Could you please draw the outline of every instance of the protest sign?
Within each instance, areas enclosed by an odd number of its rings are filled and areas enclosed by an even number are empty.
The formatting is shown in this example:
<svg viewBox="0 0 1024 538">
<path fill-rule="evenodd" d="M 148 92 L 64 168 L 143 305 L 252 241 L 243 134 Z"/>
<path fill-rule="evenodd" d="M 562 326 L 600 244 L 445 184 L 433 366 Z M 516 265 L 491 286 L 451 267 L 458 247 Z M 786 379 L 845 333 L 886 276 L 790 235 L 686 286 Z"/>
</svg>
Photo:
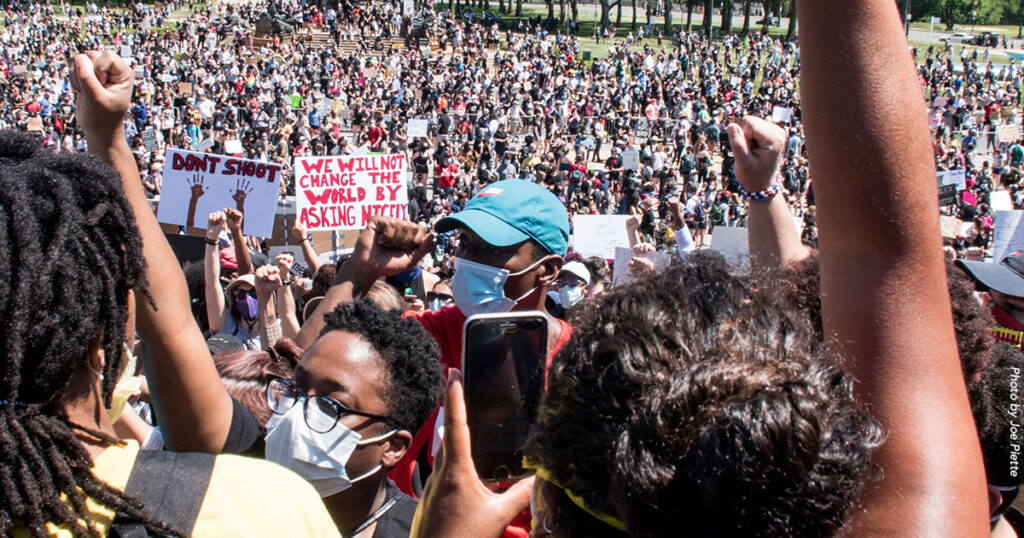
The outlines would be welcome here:
<svg viewBox="0 0 1024 538">
<path fill-rule="evenodd" d="M 964 169 L 953 169 L 955 170 L 941 171 L 937 171 L 937 177 L 939 186 L 948 185 L 956 185 L 957 191 L 962 191 L 967 188 L 966 179 L 966 174 Z"/>
<path fill-rule="evenodd" d="M 341 101 L 340 100 L 336 100 L 331 102 L 330 106 L 330 110 L 333 111 L 339 111 L 344 109 L 345 108 L 345 104 Z"/>
<path fill-rule="evenodd" d="M 772 118 L 773 122 L 778 123 L 789 123 L 792 118 L 793 112 L 792 108 L 775 106 L 772 113 Z"/>
<path fill-rule="evenodd" d="M 408 122 L 407 134 L 409 138 L 416 137 L 428 137 L 428 123 L 426 119 L 409 119 Z"/>
<path fill-rule="evenodd" d="M 15 65 L 12 69 L 12 73 L 15 75 L 25 75 L 27 72 L 27 67 L 24 65 Z"/>
<path fill-rule="evenodd" d="M 1009 192 L 1005 190 L 998 190 L 992 192 L 990 196 L 990 206 L 993 211 L 1009 211 L 1014 209 L 1012 201 Z"/>
<path fill-rule="evenodd" d="M 318 111 L 321 116 L 328 116 L 330 112 L 331 101 L 326 97 L 321 99 L 318 107 Z"/>
<path fill-rule="evenodd" d="M 655 272 L 659 273 L 668 267 L 671 263 L 671 255 L 664 252 L 650 252 L 642 254 L 635 254 L 632 249 L 623 247 L 616 247 L 613 268 L 613 285 L 622 285 L 627 284 L 633 281 L 633 276 L 629 269 L 630 261 L 635 257 L 647 259 L 653 262 Z"/>
<path fill-rule="evenodd" d="M 355 149 L 352 153 L 353 156 L 357 156 L 366 155 L 370 153 L 369 144 L 365 144 Z"/>
<path fill-rule="evenodd" d="M 1000 125 L 996 129 L 997 139 L 999 143 L 1004 143 L 1011 144 L 1017 141 L 1021 136 L 1021 126 L 1016 124 Z"/>
<path fill-rule="evenodd" d="M 172 82 L 173 78 L 173 76 L 169 74 L 165 73 L 161 73 L 157 78 L 161 83 L 165 83 L 166 84 Z"/>
<path fill-rule="evenodd" d="M 43 132 L 43 125 L 41 117 L 32 117 L 28 120 L 26 128 L 28 132 Z"/>
<path fill-rule="evenodd" d="M 952 217 L 944 216 L 940 216 L 940 229 L 942 237 L 945 238 L 953 239 L 960 235 L 963 222 L 959 219 Z"/>
<path fill-rule="evenodd" d="M 144 146 L 147 151 L 153 152 L 158 151 L 159 148 L 156 133 L 153 127 L 149 127 L 141 132 L 141 138 Z"/>
<path fill-rule="evenodd" d="M 301 95 L 297 94 L 289 94 L 290 106 L 293 109 L 299 109 L 302 105 L 302 99 Z"/>
<path fill-rule="evenodd" d="M 1011 211 L 996 211 L 993 223 L 993 241 L 992 245 L 993 253 L 992 257 L 994 262 L 1001 262 L 1005 256 L 1024 249 L 1024 228 L 1020 226 L 1024 211 L 1015 210 Z"/>
<path fill-rule="evenodd" d="M 224 146 L 225 152 L 229 154 L 236 154 L 241 153 L 244 151 L 242 143 L 237 139 L 225 140 Z"/>
<path fill-rule="evenodd" d="M 624 215 L 575 215 L 573 219 L 573 249 L 584 257 L 597 256 L 610 260 L 615 259 L 615 247 L 630 247 L 629 238 L 627 233 L 626 222 L 630 216 Z"/>
<path fill-rule="evenodd" d="M 408 218 L 408 196 L 406 178 L 406 156 L 402 154 L 383 155 L 339 156 L 335 157 L 297 157 L 293 168 L 296 179 L 297 218 L 310 230 L 347 229 L 364 229 L 372 216 L 380 215 L 404 220 Z"/>
<path fill-rule="evenodd" d="M 640 160 L 639 151 L 635 148 L 627 148 L 622 153 L 622 168 L 625 170 L 638 170 L 639 168 Z"/>
<path fill-rule="evenodd" d="M 178 95 L 182 97 L 191 97 L 193 93 L 193 87 L 192 83 L 186 82 L 178 82 L 177 87 Z"/>
<path fill-rule="evenodd" d="M 403 0 L 403 16 L 411 16 L 415 15 L 415 0 Z"/>
<path fill-rule="evenodd" d="M 204 154 L 168 148 L 166 154 L 163 185 L 158 212 L 158 221 L 165 223 L 203 228 L 207 226 L 209 214 L 227 208 L 237 209 L 245 215 L 243 230 L 245 234 L 261 237 L 272 237 L 273 226 L 281 169 L 280 165 L 209 154 Z"/>
<path fill-rule="evenodd" d="M 212 138 L 206 138 L 206 139 L 199 141 L 194 145 L 194 149 L 199 152 L 205 152 L 213 146 L 214 142 Z"/>
<path fill-rule="evenodd" d="M 720 226 L 714 226 L 710 249 L 720 252 L 728 263 L 733 266 L 744 269 L 749 268 L 749 256 L 748 233 L 746 228 Z"/>
<path fill-rule="evenodd" d="M 126 45 L 122 45 L 120 48 L 120 55 L 121 57 L 126 59 L 132 56 L 132 49 L 131 47 Z"/>
<path fill-rule="evenodd" d="M 363 72 L 366 79 L 376 78 L 378 74 L 378 69 L 374 67 L 366 67 Z"/>
<path fill-rule="evenodd" d="M 948 185 L 942 185 L 938 187 L 939 203 L 940 206 L 945 206 L 955 204 L 957 201 L 957 191 L 955 183 Z"/>
<path fill-rule="evenodd" d="M 288 254 L 292 256 L 294 260 L 290 270 L 291 274 L 298 277 L 303 277 L 306 273 L 308 266 L 304 260 L 301 245 L 286 245 L 282 246 L 273 246 L 269 247 L 268 256 L 275 261 L 278 255 L 284 254 Z"/>
</svg>

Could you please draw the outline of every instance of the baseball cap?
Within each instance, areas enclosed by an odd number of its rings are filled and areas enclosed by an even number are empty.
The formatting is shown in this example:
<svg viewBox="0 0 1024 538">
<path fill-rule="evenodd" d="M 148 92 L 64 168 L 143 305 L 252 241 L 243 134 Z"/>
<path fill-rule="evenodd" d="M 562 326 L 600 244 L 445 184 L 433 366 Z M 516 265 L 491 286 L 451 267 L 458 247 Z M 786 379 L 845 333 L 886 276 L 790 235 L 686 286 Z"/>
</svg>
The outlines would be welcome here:
<svg viewBox="0 0 1024 538">
<path fill-rule="evenodd" d="M 1005 258 L 1001 263 L 959 260 L 955 263 L 967 272 L 973 278 L 986 287 L 1009 296 L 1024 298 L 1024 253 L 1017 252 Z"/>
<path fill-rule="evenodd" d="M 482 190 L 459 213 L 440 219 L 434 227 L 437 232 L 444 233 L 463 226 L 471 230 L 487 243 L 498 247 L 511 246 L 532 238 L 551 254 L 565 255 L 568 249 L 569 233 L 569 221 L 565 207 L 554 194 L 537 184 L 517 179 L 494 182 Z"/>
<path fill-rule="evenodd" d="M 563 273 L 567 273 L 578 278 L 588 285 L 591 280 L 590 272 L 582 262 L 574 261 L 566 264 L 561 268 L 559 276 Z"/>
</svg>

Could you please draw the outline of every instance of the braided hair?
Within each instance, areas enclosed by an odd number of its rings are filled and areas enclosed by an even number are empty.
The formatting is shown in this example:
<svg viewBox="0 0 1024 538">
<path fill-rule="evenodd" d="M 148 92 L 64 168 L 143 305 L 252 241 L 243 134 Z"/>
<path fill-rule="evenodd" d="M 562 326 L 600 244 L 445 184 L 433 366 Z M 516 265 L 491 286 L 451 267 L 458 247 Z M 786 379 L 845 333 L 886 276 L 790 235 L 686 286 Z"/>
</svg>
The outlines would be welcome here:
<svg viewBox="0 0 1024 538">
<path fill-rule="evenodd" d="M 14 527 L 23 524 L 34 538 L 48 535 L 47 523 L 69 529 L 76 536 L 101 536 L 100 530 L 89 520 L 87 497 L 160 534 L 182 534 L 146 513 L 141 503 L 107 484 L 92 473 L 93 460 L 77 435 L 88 436 L 108 445 L 120 443 L 106 434 L 70 423 L 63 404 L 85 394 L 86 389 L 70 382 L 98 338 L 104 352 L 102 395 L 106 407 L 111 403 L 113 390 L 122 368 L 129 292 L 135 285 L 146 289 L 141 239 L 117 172 L 91 155 L 54 154 L 41 151 L 38 142 L 29 135 L 3 130 L 0 134 L 0 312 L 2 345 L 0 363 L 0 535 L 10 535 Z"/>
</svg>

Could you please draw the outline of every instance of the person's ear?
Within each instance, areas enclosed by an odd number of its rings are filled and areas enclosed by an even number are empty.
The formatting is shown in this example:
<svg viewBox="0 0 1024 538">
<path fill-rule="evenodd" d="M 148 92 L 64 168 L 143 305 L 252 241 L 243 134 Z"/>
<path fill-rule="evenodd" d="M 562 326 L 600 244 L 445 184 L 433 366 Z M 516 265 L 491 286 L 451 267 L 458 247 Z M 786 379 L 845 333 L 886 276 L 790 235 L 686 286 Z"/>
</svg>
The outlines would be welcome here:
<svg viewBox="0 0 1024 538">
<path fill-rule="evenodd" d="M 404 457 L 410 446 L 412 441 L 412 436 L 408 431 L 400 430 L 390 437 L 382 457 L 381 464 L 384 469 L 389 470 L 395 467 L 400 460 Z"/>
<path fill-rule="evenodd" d="M 551 255 L 540 264 L 538 273 L 538 285 L 546 287 L 550 287 L 556 279 L 564 263 L 562 256 L 556 255 Z"/>
<path fill-rule="evenodd" d="M 988 291 L 977 292 L 977 297 L 982 307 L 988 307 L 990 306 L 995 302 L 991 295 Z"/>
</svg>

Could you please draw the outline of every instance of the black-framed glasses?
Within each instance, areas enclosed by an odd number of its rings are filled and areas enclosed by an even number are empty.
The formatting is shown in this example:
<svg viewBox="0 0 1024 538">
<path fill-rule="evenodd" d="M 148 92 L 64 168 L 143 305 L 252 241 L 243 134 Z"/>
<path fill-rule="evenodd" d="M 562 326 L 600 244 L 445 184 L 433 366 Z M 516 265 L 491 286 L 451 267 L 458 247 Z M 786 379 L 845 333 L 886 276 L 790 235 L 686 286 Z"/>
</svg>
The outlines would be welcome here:
<svg viewBox="0 0 1024 538">
<path fill-rule="evenodd" d="M 446 303 L 450 303 L 454 301 L 453 297 L 449 294 L 445 294 L 432 292 L 428 292 L 427 295 L 428 301 L 432 301 L 436 299 L 442 302 Z"/>
<path fill-rule="evenodd" d="M 301 399 L 303 406 L 303 417 L 308 426 L 313 430 L 319 433 L 327 433 L 333 429 L 343 415 L 355 415 L 382 421 L 389 422 L 390 417 L 353 410 L 334 400 L 323 396 L 310 396 L 303 393 L 296 387 L 293 381 L 278 377 L 274 377 L 268 383 L 266 393 L 268 406 L 275 414 L 282 415 L 286 413 Z"/>
<path fill-rule="evenodd" d="M 552 288 L 556 290 L 564 287 L 577 288 L 585 286 L 587 283 L 579 279 L 572 278 L 574 279 L 558 279 L 553 283 Z"/>
</svg>

